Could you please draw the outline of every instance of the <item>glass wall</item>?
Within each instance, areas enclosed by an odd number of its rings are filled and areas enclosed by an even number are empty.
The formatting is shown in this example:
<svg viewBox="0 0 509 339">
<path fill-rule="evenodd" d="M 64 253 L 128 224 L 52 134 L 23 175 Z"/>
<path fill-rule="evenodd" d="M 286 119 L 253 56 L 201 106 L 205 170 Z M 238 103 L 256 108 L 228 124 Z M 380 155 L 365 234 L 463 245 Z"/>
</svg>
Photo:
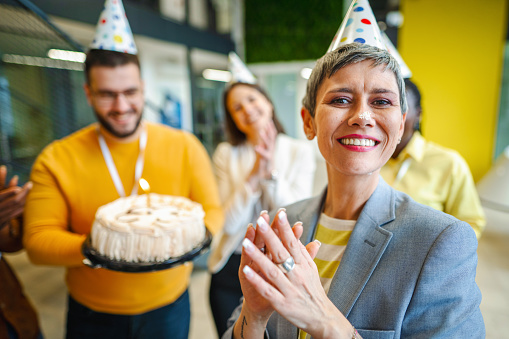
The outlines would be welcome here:
<svg viewBox="0 0 509 339">
<path fill-rule="evenodd" d="M 296 96 L 296 88 L 297 74 L 293 73 L 285 73 L 281 74 L 270 74 L 266 75 L 264 80 L 266 89 L 270 95 L 278 118 L 283 125 L 285 129 L 286 134 L 296 138 L 297 135 L 295 120 L 299 117 L 298 113 L 300 109 L 296 104 L 297 99 Z"/>
<path fill-rule="evenodd" d="M 504 63 L 502 79 L 502 83 L 500 97 L 500 104 L 498 118 L 496 138 L 495 159 L 503 152 L 505 148 L 509 146 L 509 43 L 506 43 L 504 55 Z"/>
<path fill-rule="evenodd" d="M 225 86 L 223 82 L 212 81 L 206 80 L 199 75 L 196 78 L 195 112 L 193 116 L 194 122 L 194 134 L 200 139 L 210 155 L 212 155 L 217 145 L 221 142 L 225 140 L 225 136 L 222 97 Z"/>
<path fill-rule="evenodd" d="M 0 121 L 2 140 L 1 163 L 8 165 L 9 172 L 19 174 L 22 181 L 26 181 L 32 162 L 42 149 L 53 140 L 64 136 L 89 123 L 94 119 L 89 109 L 81 89 L 81 81 L 76 80 L 82 77 L 82 72 L 23 65 L 4 65 L 0 70 L 1 93 L 2 92 Z"/>
<path fill-rule="evenodd" d="M 15 174 L 20 176 L 21 183 L 27 181 L 31 165 L 43 147 L 56 138 L 60 138 L 88 123 L 93 119 L 81 89 L 82 67 L 80 63 L 52 59 L 47 56 L 50 49 L 78 50 L 75 44 L 64 37 L 49 24 L 14 1 L 9 1 L 0 5 L 0 71 L 0 164 L 7 165 L 9 177 Z"/>
</svg>

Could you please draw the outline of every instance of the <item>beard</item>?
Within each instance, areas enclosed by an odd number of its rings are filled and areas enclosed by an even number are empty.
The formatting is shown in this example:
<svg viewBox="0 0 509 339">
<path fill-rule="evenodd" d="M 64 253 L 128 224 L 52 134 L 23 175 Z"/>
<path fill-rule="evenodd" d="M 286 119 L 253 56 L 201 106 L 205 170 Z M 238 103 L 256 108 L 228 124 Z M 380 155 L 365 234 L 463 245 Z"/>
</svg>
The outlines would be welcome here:
<svg viewBox="0 0 509 339">
<path fill-rule="evenodd" d="M 129 131 L 123 132 L 116 131 L 112 124 L 109 123 L 109 122 L 102 118 L 102 116 L 97 113 L 94 108 L 94 113 L 97 119 L 101 126 L 109 132 L 109 133 L 118 138 L 126 138 L 134 134 L 137 130 L 141 122 L 142 116 L 144 114 L 140 114 L 140 115 L 133 129 Z"/>
</svg>

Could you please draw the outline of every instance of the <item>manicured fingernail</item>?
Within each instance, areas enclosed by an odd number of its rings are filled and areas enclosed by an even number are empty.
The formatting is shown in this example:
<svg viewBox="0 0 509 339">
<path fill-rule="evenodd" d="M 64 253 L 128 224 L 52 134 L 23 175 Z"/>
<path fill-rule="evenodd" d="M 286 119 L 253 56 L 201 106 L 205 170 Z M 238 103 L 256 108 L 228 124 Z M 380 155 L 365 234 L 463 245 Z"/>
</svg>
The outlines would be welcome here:
<svg viewBox="0 0 509 339">
<path fill-rule="evenodd" d="M 253 225 L 254 224 L 250 223 L 247 225 L 247 229 L 250 229 L 248 228 L 253 227 Z"/>
<path fill-rule="evenodd" d="M 260 216 L 262 216 L 264 214 L 268 214 L 268 211 L 267 210 L 263 210 L 260 212 Z"/>
<path fill-rule="evenodd" d="M 298 226 L 302 226 L 304 224 L 300 221 L 296 222 L 293 226 L 294 227 Z"/>
<path fill-rule="evenodd" d="M 316 239 L 313 241 L 318 244 L 320 247 L 322 243 L 318 240 Z"/>
<path fill-rule="evenodd" d="M 243 271 L 245 275 L 249 278 L 253 277 L 253 270 L 247 265 L 243 267 Z"/>
<path fill-rule="evenodd" d="M 280 209 L 278 212 L 278 217 L 280 221 L 281 222 L 285 223 L 287 219 L 286 210 L 284 209 Z"/>
<path fill-rule="evenodd" d="M 259 217 L 257 220 L 257 224 L 259 228 L 262 232 L 266 232 L 268 229 L 268 225 L 267 223 L 263 217 Z"/>
<path fill-rule="evenodd" d="M 254 245 L 249 239 L 245 238 L 243 239 L 242 245 L 246 251 L 246 252 L 251 253 L 254 251 Z"/>
</svg>

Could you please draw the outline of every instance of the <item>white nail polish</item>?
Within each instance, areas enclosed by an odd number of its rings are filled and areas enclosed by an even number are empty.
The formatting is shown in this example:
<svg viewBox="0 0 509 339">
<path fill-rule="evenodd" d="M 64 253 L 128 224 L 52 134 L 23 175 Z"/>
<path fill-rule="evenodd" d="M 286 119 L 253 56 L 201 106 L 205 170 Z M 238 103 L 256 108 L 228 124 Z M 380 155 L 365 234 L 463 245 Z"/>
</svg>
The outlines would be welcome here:
<svg viewBox="0 0 509 339">
<path fill-rule="evenodd" d="M 284 209 L 280 209 L 279 214 L 278 212 L 278 217 L 280 221 L 285 221 L 286 217 L 287 217 L 286 212 L 286 210 Z"/>
<path fill-rule="evenodd" d="M 247 252 L 252 252 L 254 249 L 254 245 L 249 239 L 245 238 L 244 239 L 242 243 L 243 248 L 244 247 Z"/>
<path fill-rule="evenodd" d="M 243 271 L 246 276 L 248 277 L 252 277 L 253 275 L 253 270 L 247 265 L 243 267 Z"/>
<path fill-rule="evenodd" d="M 318 244 L 320 247 L 322 243 L 318 240 L 316 239 L 313 241 Z"/>
<path fill-rule="evenodd" d="M 268 230 L 268 225 L 267 223 L 263 217 L 259 217 L 257 220 L 257 224 L 260 229 L 260 230 L 264 232 Z"/>
</svg>

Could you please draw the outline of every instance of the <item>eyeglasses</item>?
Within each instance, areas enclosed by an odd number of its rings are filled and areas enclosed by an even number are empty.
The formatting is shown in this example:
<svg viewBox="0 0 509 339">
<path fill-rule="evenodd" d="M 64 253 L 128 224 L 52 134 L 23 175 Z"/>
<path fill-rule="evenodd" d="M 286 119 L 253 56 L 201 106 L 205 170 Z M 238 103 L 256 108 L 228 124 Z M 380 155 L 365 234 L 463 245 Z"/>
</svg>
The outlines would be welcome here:
<svg viewBox="0 0 509 339">
<path fill-rule="evenodd" d="M 133 89 L 129 89 L 125 91 L 121 92 L 105 91 L 99 90 L 101 91 L 93 91 L 92 94 L 96 100 L 97 104 L 103 106 L 109 106 L 116 102 L 116 101 L 121 95 L 130 103 L 135 102 L 139 97 L 141 93 L 140 89 L 135 88 Z"/>
</svg>

